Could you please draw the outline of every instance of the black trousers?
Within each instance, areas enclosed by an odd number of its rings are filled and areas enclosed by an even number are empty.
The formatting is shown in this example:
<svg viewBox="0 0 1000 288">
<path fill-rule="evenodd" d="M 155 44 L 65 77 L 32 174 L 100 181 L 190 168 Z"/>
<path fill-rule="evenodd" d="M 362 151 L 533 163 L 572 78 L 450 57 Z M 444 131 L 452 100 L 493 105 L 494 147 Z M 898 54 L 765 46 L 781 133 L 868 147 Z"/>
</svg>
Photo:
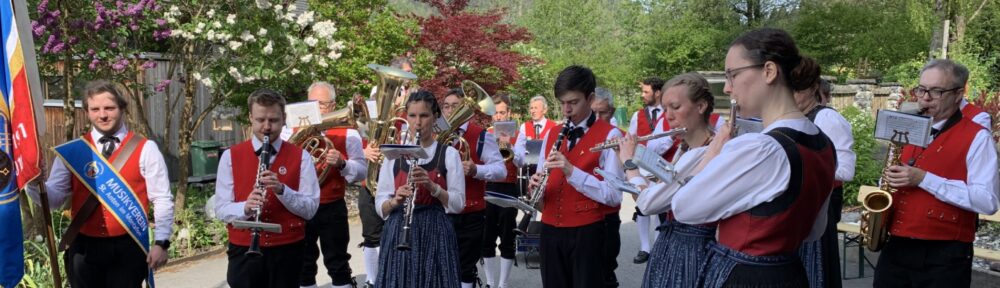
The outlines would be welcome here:
<svg viewBox="0 0 1000 288">
<path fill-rule="evenodd" d="M 318 271 L 317 260 L 322 249 L 323 262 L 332 281 L 332 285 L 346 285 L 352 283 L 352 271 L 349 265 L 350 255 L 347 251 L 349 240 L 349 228 L 347 220 L 346 200 L 342 199 L 329 203 L 320 205 L 314 217 L 306 223 L 303 258 L 303 265 L 299 283 L 302 287 L 316 284 L 316 276 Z"/>
<path fill-rule="evenodd" d="M 460 281 L 467 283 L 476 283 L 478 278 L 476 265 L 481 257 L 483 243 L 485 216 L 485 211 L 481 211 L 462 214 L 448 214 L 453 223 L 458 242 L 459 250 L 459 259 Z"/>
<path fill-rule="evenodd" d="M 79 234 L 64 255 L 64 260 L 70 285 L 75 288 L 110 287 L 125 287 L 130 288 L 141 287 L 148 274 L 148 266 L 145 254 L 135 241 L 128 235 L 107 238 L 99 237 L 91 237 Z"/>
<path fill-rule="evenodd" d="M 507 259 L 514 259 L 516 251 L 515 234 L 513 231 L 516 227 L 516 217 L 518 212 L 516 208 L 505 208 L 487 202 L 485 220 L 483 249 L 480 256 L 488 258 L 496 256 L 496 249 L 499 248 L 500 252 L 500 257 Z M 515 191 L 511 193 L 500 192 L 516 197 L 517 193 L 516 185 L 509 183 L 488 183 L 488 187 L 495 188 L 487 191 Z M 497 246 L 496 239 L 500 237 L 500 242 Z"/>
<path fill-rule="evenodd" d="M 360 247 L 375 248 L 379 247 L 384 223 L 384 220 L 377 215 L 374 198 L 367 188 L 362 188 L 358 194 L 357 204 L 362 225 L 362 234 L 363 240 L 359 245 Z"/>
<path fill-rule="evenodd" d="M 540 251 L 542 258 L 541 271 L 543 287 L 604 287 L 606 275 L 604 256 L 605 252 L 606 226 L 605 221 L 599 221 L 591 224 L 578 227 L 562 228 L 543 224 L 540 242 Z"/>
<path fill-rule="evenodd" d="M 890 237 L 879 257 L 875 273 L 873 287 L 970 287 L 971 283 L 973 248 L 972 243 L 956 241 L 945 241 L 925 240 L 897 237 Z"/>
<path fill-rule="evenodd" d="M 606 238 L 604 259 L 606 272 L 605 282 L 605 287 L 613 288 L 619 286 L 615 272 L 616 268 L 618 267 L 617 258 L 619 254 L 621 245 L 620 232 L 621 221 L 619 213 L 616 211 L 605 216 L 604 220 L 606 232 Z"/>
<path fill-rule="evenodd" d="M 302 266 L 302 260 L 304 240 L 284 245 L 271 247 L 261 247 L 262 256 L 245 256 L 248 247 L 230 243 L 227 251 L 228 259 L 227 282 L 232 288 L 266 288 L 298 287 Z"/>
<path fill-rule="evenodd" d="M 827 227 L 821 239 L 822 243 L 823 272 L 826 288 L 840 288 L 842 285 L 839 246 L 837 224 L 841 219 L 841 214 L 843 203 L 843 187 L 838 187 L 833 190 L 829 200 Z"/>
</svg>

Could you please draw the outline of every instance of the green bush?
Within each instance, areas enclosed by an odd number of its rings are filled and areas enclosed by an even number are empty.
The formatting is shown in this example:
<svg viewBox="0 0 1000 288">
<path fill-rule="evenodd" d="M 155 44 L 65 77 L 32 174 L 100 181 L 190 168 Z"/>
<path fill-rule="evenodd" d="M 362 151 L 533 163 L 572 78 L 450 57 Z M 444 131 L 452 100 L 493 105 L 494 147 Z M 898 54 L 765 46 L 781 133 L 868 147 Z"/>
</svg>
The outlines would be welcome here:
<svg viewBox="0 0 1000 288">
<path fill-rule="evenodd" d="M 879 159 L 884 158 L 880 142 L 876 141 L 873 136 L 874 135 L 875 121 L 871 114 L 862 111 L 854 107 L 848 107 L 839 112 L 848 120 L 852 128 L 852 132 L 854 139 L 854 144 L 852 148 L 856 155 L 856 161 L 855 174 L 853 180 L 844 184 L 844 206 L 847 207 L 859 205 L 857 197 L 860 186 L 865 185 L 877 185 L 884 163 Z"/>
<path fill-rule="evenodd" d="M 214 194 L 214 190 L 189 190 L 184 210 L 178 210 L 175 214 L 172 242 L 169 253 L 171 259 L 190 256 L 220 247 L 229 241 L 225 224 L 215 219 L 210 218 L 205 212 L 205 205 L 209 198 Z"/>
</svg>

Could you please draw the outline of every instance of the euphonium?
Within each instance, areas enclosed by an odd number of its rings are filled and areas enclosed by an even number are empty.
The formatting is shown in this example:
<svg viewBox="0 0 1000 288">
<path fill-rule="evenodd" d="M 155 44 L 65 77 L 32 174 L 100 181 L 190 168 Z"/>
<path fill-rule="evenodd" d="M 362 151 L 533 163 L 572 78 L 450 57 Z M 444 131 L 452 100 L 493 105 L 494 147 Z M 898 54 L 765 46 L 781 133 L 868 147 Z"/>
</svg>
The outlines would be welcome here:
<svg viewBox="0 0 1000 288">
<path fill-rule="evenodd" d="M 903 146 L 909 142 L 906 132 L 895 131 L 888 148 L 885 164 L 882 171 L 882 177 L 880 181 L 879 189 L 868 194 L 863 199 L 862 204 L 865 209 L 861 214 L 860 232 L 863 237 L 862 242 L 866 248 L 873 252 L 881 250 L 888 239 L 888 226 L 890 223 L 890 209 L 892 205 L 893 199 L 892 195 L 897 189 L 890 186 L 886 180 L 885 176 L 891 166 L 896 166 L 901 164 L 901 154 Z"/>
<path fill-rule="evenodd" d="M 470 144 L 460 135 L 456 135 L 455 132 L 462 125 L 472 119 L 477 110 L 491 116 L 496 112 L 493 101 L 489 96 L 479 85 L 472 81 L 466 80 L 462 82 L 462 88 L 465 95 L 462 100 L 449 116 L 445 119 L 449 127 L 442 131 L 436 131 L 437 135 L 437 142 L 452 145 L 456 140 L 459 144 L 458 148 L 463 161 L 468 161 L 470 158 Z"/>
<path fill-rule="evenodd" d="M 417 79 L 416 75 L 399 69 L 375 64 L 367 64 L 369 68 L 375 71 L 379 81 L 374 99 L 378 108 L 378 118 L 370 121 L 368 131 L 369 147 L 378 147 L 383 144 L 392 143 L 396 143 L 397 139 L 395 137 L 398 133 L 394 123 L 399 122 L 407 123 L 406 120 L 396 116 L 402 105 L 395 105 L 395 99 L 397 95 L 403 92 L 401 88 L 407 82 Z M 374 195 L 375 187 L 377 187 L 378 176 L 382 160 L 369 162 L 366 181 L 369 192 Z"/>
<path fill-rule="evenodd" d="M 266 200 L 267 192 L 266 187 L 261 183 L 260 179 L 263 172 L 268 170 L 270 166 L 270 159 L 272 155 L 270 155 L 270 149 L 266 149 L 262 147 L 259 157 L 259 163 L 254 188 L 255 190 L 259 189 L 263 191 L 263 196 Z M 247 252 L 245 252 L 245 255 L 252 256 L 262 256 L 259 245 L 260 239 L 261 228 L 251 228 L 251 242 Z M 259 223 L 261 220 L 262 207 L 258 207 L 254 209 L 254 221 Z M 270 145 L 270 139 L 268 135 L 263 135 L 263 145 Z"/>
<path fill-rule="evenodd" d="M 331 149 L 335 149 L 333 143 L 324 135 L 326 130 L 336 128 L 346 128 L 357 129 L 359 124 L 367 123 L 369 116 L 366 104 L 360 99 L 356 99 L 347 107 L 325 114 L 321 123 L 299 128 L 287 141 L 294 145 L 301 148 L 312 157 L 316 170 L 319 181 L 323 181 L 332 169 L 326 162 L 326 153 Z"/>
</svg>

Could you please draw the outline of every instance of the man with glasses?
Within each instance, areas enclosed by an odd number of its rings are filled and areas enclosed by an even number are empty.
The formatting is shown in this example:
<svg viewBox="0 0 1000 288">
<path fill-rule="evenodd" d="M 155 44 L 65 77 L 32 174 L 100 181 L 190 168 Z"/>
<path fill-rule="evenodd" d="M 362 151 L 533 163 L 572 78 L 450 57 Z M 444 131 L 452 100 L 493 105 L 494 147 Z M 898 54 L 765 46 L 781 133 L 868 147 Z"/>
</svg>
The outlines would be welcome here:
<svg viewBox="0 0 1000 288">
<path fill-rule="evenodd" d="M 959 109 L 969 73 L 968 69 L 954 61 L 937 59 L 930 62 L 922 69 L 918 86 L 913 91 L 925 116 L 933 117 L 932 142 L 925 148 L 909 145 L 905 146 L 901 156 L 902 164 L 889 167 L 883 180 L 898 190 L 893 196 L 894 207 L 891 211 L 889 229 L 891 236 L 879 257 L 874 280 L 874 287 L 970 287 L 973 250 L 972 244 L 977 228 L 977 214 L 994 214 L 998 209 L 998 177 L 997 154 L 992 138 L 987 130 L 963 116 Z"/>
<path fill-rule="evenodd" d="M 305 236 L 305 246 L 300 283 L 301 287 L 317 287 L 315 276 L 318 270 L 317 261 L 322 250 L 324 264 L 332 280 L 332 287 L 353 287 L 352 271 L 349 265 L 350 255 L 347 251 L 349 240 L 348 212 L 344 197 L 347 184 L 364 180 L 367 172 L 367 162 L 364 157 L 361 136 L 357 130 L 345 128 L 334 128 L 324 131 L 324 136 L 333 144 L 333 148 L 326 151 L 324 160 L 332 169 L 324 179 L 318 179 L 320 187 L 319 206 L 315 216 L 306 223 Z M 336 111 L 335 90 L 331 84 L 324 82 L 315 82 L 308 89 L 308 100 L 319 102 L 321 115 Z"/>
</svg>

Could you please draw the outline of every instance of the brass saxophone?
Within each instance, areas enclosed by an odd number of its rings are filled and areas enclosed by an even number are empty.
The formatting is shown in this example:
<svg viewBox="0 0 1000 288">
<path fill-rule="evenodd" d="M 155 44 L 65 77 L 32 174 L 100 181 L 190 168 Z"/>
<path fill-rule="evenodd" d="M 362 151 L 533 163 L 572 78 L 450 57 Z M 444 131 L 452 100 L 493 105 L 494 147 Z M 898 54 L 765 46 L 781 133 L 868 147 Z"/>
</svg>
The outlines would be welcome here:
<svg viewBox="0 0 1000 288">
<path fill-rule="evenodd" d="M 862 211 L 861 216 L 860 230 L 862 237 L 862 243 L 867 249 L 874 252 L 881 250 L 884 246 L 888 238 L 888 226 L 890 223 L 890 216 L 893 199 L 892 195 L 897 189 L 890 186 L 884 177 L 888 171 L 889 167 L 902 164 L 900 160 L 904 144 L 909 142 L 907 133 L 898 131 L 895 131 L 888 148 L 885 164 L 882 171 L 882 178 L 880 181 L 879 189 L 868 194 L 863 199 L 862 204 L 865 210 Z"/>
</svg>

